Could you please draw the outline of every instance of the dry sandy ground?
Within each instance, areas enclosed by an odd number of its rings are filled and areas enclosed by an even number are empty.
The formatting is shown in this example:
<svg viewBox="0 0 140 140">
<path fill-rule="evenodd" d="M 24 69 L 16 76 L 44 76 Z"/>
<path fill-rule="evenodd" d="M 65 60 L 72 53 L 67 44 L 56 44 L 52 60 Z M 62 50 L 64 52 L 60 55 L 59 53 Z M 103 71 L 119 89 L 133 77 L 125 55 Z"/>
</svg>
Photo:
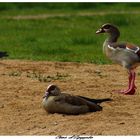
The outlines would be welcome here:
<svg viewBox="0 0 140 140">
<path fill-rule="evenodd" d="M 0 63 L 0 120 L 0 134 L 3 135 L 140 135 L 140 81 L 140 73 L 139 75 L 140 68 L 137 69 L 137 76 L 136 81 L 137 87 L 137 91 L 135 95 L 122 95 L 111 92 L 115 89 L 121 89 L 126 88 L 127 84 L 127 73 L 124 69 L 117 65 L 101 65 L 73 63 L 47 62 L 34 62 L 30 61 L 8 60 L 1 60 Z M 73 116 L 75 115 L 50 114 L 46 113 L 43 109 L 41 104 L 43 95 L 46 88 L 51 83 L 57 84 L 62 90 L 74 95 L 79 95 L 86 96 L 92 98 L 110 98 L 114 100 L 110 102 L 105 102 L 101 104 L 103 111 L 81 115 Z"/>
</svg>

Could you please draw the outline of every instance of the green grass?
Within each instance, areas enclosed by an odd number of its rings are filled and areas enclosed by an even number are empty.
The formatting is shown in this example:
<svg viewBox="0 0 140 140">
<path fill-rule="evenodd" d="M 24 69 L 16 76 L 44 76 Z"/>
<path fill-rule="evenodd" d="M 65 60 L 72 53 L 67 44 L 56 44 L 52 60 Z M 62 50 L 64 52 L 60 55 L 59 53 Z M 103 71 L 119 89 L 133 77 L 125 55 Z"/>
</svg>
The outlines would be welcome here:
<svg viewBox="0 0 140 140">
<path fill-rule="evenodd" d="M 9 55 L 8 59 L 21 59 L 38 60 L 59 61 L 68 62 L 66 61 L 81 62 L 86 62 L 100 64 L 105 64 L 111 62 L 102 54 L 102 45 L 107 35 L 96 35 L 95 32 L 103 23 L 110 22 L 119 26 L 121 33 L 121 40 L 128 40 L 137 44 L 140 44 L 140 23 L 140 14 L 112 14 L 113 11 L 117 11 L 119 9 L 124 10 L 127 8 L 132 10 L 128 12 L 139 11 L 140 4 L 129 4 L 124 3 L 120 4 L 112 4 L 114 5 L 113 9 L 111 4 L 101 4 L 97 3 L 93 4 L 87 4 L 86 9 L 83 5 L 73 4 L 62 4 L 58 3 L 57 5 L 51 3 L 49 6 L 43 7 L 35 5 L 30 8 L 29 6 L 20 4 L 19 8 L 16 4 L 14 4 L 8 8 L 2 8 L 1 3 L 0 4 L 0 9 L 1 13 L 0 20 L 0 51 L 6 51 Z M 12 15 L 31 15 L 48 14 L 55 15 L 60 13 L 67 14 L 63 17 L 54 16 L 54 17 L 38 19 L 12 19 Z M 87 13 L 85 12 L 95 13 L 108 11 L 110 10 L 109 14 L 101 15 L 81 16 L 75 13 Z M 11 18 L 6 18 L 11 15 Z M 109 5 L 110 9 L 106 6 Z M 71 16 L 67 16 L 68 13 Z"/>
<path fill-rule="evenodd" d="M 131 11 L 135 10 L 135 11 L 139 10 L 140 3 L 108 3 L 110 2 L 104 3 L 99 3 L 87 2 L 75 3 L 77 2 L 71 3 L 73 2 L 65 3 L 64 2 L 58 3 L 49 3 L 45 2 L 47 3 L 0 3 L 0 10 L 1 14 L 0 16 L 5 15 L 14 15 L 21 14 L 19 15 L 36 14 L 34 15 L 41 13 L 75 13 L 79 12 L 78 13 L 82 11 L 82 12 L 93 11 L 97 12 L 97 11 L 101 12 L 102 11 Z"/>
</svg>

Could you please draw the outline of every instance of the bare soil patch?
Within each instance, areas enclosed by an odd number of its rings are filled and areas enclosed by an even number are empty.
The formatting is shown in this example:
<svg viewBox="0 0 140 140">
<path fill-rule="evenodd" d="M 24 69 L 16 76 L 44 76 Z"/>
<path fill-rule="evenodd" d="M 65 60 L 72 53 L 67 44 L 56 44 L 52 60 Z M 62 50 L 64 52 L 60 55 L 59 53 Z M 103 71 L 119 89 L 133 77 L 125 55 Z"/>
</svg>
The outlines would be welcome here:
<svg viewBox="0 0 140 140">
<path fill-rule="evenodd" d="M 140 81 L 140 76 L 139 74 L 140 68 L 137 69 L 137 75 L 136 79 L 137 91 L 135 95 L 131 95 L 127 96 L 113 93 L 112 90 L 117 89 L 121 89 L 126 88 L 127 84 L 127 73 L 124 69 L 117 65 L 102 65 L 73 63 L 51 62 L 41 62 L 13 60 L 1 60 L 0 63 L 1 67 L 0 68 L 0 92 L 1 90 L 0 99 L 0 134 L 3 135 L 140 135 Z M 43 109 L 41 104 L 42 100 L 42 97 L 47 86 L 52 83 L 58 85 L 62 90 L 74 95 L 79 95 L 86 96 L 92 98 L 110 98 L 114 100 L 110 102 L 105 102 L 101 104 L 103 111 L 81 115 L 74 116 L 74 115 L 50 114 L 46 113 Z"/>
<path fill-rule="evenodd" d="M 79 16 L 93 16 L 97 15 L 100 16 L 109 15 L 110 13 L 115 15 L 118 14 L 136 14 L 134 15 L 140 14 L 140 12 L 138 11 L 130 11 L 132 12 L 126 11 L 110 11 L 112 12 L 108 11 L 103 11 L 105 12 L 85 12 L 79 13 L 81 12 L 75 13 L 69 13 L 71 14 L 67 13 L 68 14 L 60 13 L 55 14 L 57 13 L 50 14 L 48 13 L 49 14 L 45 14 L 29 15 L 24 15 L 8 16 L 2 16 L 2 18 L 6 18 L 16 20 L 22 20 L 37 19 L 44 19 L 58 17 L 64 17 Z"/>
</svg>

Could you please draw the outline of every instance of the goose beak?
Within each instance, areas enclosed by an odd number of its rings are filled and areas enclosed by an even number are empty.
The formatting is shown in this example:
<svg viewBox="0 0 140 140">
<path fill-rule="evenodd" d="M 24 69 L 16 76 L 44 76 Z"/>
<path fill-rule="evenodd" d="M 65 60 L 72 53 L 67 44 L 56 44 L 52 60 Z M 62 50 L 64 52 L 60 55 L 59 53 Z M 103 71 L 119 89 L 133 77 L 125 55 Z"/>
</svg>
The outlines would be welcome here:
<svg viewBox="0 0 140 140">
<path fill-rule="evenodd" d="M 47 98 L 49 93 L 47 92 L 45 92 L 45 96 L 44 94 L 43 98 Z"/>
<path fill-rule="evenodd" d="M 101 27 L 100 29 L 96 31 L 96 34 L 104 33 L 105 32 Z"/>
</svg>

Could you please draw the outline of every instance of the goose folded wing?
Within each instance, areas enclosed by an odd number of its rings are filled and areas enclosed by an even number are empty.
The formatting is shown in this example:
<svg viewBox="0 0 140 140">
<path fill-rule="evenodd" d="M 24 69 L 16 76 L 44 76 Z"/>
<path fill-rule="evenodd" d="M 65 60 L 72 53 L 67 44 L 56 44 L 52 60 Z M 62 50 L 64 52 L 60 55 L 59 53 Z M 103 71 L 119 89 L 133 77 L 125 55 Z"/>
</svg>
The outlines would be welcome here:
<svg viewBox="0 0 140 140">
<path fill-rule="evenodd" d="M 55 99 L 56 102 L 65 103 L 67 103 L 73 105 L 86 105 L 86 101 L 77 96 L 73 96 L 68 94 L 63 93 L 59 96 L 56 96 Z"/>
<path fill-rule="evenodd" d="M 98 111 L 102 110 L 102 107 L 94 103 L 82 98 L 77 96 L 73 96 L 68 94 L 62 93 L 61 95 L 56 97 L 55 100 L 57 102 L 64 104 L 66 103 L 74 106 L 83 106 L 84 105 L 89 107 L 90 111 L 97 111 L 98 109 Z"/>
<path fill-rule="evenodd" d="M 109 44 L 108 48 L 109 47 L 113 49 L 125 49 L 129 51 L 133 52 L 137 54 L 140 53 L 140 49 L 139 46 L 133 44 L 127 43 L 111 43 L 113 44 Z"/>
</svg>

